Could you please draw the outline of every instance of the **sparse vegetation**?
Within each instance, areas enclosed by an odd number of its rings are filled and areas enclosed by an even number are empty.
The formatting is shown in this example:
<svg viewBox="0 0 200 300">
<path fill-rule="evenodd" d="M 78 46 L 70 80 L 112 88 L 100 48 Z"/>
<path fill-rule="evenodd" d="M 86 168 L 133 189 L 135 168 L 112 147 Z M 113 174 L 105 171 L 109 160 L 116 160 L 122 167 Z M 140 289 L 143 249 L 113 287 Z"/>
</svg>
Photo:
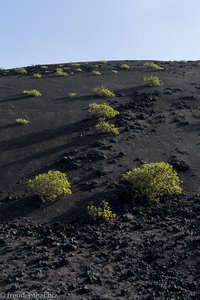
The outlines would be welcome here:
<svg viewBox="0 0 200 300">
<path fill-rule="evenodd" d="M 33 74 L 33 77 L 38 79 L 42 77 L 42 75 L 38 73 L 34 73 L 36 74 Z"/>
<path fill-rule="evenodd" d="M 123 69 L 130 69 L 130 66 L 129 65 L 124 63 L 125 64 L 121 64 L 120 67 Z"/>
<path fill-rule="evenodd" d="M 114 124 L 106 122 L 107 121 L 100 120 L 95 127 L 99 132 L 104 133 L 110 133 L 116 136 L 119 135 L 119 130 Z"/>
<path fill-rule="evenodd" d="M 115 97 L 115 93 L 111 90 L 110 91 L 107 87 L 103 86 L 98 86 L 100 87 L 96 87 L 94 90 L 95 93 L 100 97 L 104 97 L 108 98 Z"/>
<path fill-rule="evenodd" d="M 103 220 L 107 222 L 109 222 L 108 221 L 116 218 L 116 214 L 114 213 L 113 212 L 108 202 L 104 200 L 105 201 L 102 201 L 101 205 L 97 207 L 98 206 L 93 205 L 89 205 L 87 208 L 89 216 L 94 220 L 101 219 L 99 220 Z"/>
<path fill-rule="evenodd" d="M 113 72 L 111 73 L 117 74 L 118 72 L 118 71 L 114 69 L 110 70 Z"/>
<path fill-rule="evenodd" d="M 15 73 L 22 75 L 26 75 L 27 74 L 27 70 L 23 67 L 19 68 L 15 68 Z"/>
<path fill-rule="evenodd" d="M 165 69 L 161 67 L 157 64 L 152 62 L 146 62 L 144 65 L 144 67 L 150 68 L 154 70 L 158 70 L 159 72 L 159 70 L 163 70 Z"/>
<path fill-rule="evenodd" d="M 92 74 L 96 76 L 100 76 L 101 74 L 101 72 L 96 70 L 94 70 L 93 69 Z"/>
<path fill-rule="evenodd" d="M 69 75 L 66 73 L 68 72 L 66 72 L 61 68 L 57 68 L 56 67 L 55 76 L 59 76 L 57 77 L 61 76 L 60 77 Z"/>
<path fill-rule="evenodd" d="M 41 69 L 48 69 L 48 66 L 44 65 L 40 66 Z"/>
<path fill-rule="evenodd" d="M 182 191 L 179 178 L 177 173 L 169 163 L 163 162 L 157 162 L 155 163 L 144 163 L 142 166 L 129 171 L 123 175 L 123 179 L 131 183 L 132 186 L 139 196 L 145 196 L 149 198 L 153 202 L 158 203 L 163 195 L 167 195 L 180 194 Z"/>
<path fill-rule="evenodd" d="M 74 92 L 70 92 L 69 94 L 68 92 L 68 96 L 71 98 L 76 97 L 78 95 Z"/>
<path fill-rule="evenodd" d="M 48 171 L 47 173 L 41 174 L 36 176 L 33 180 L 29 180 L 29 182 L 28 183 L 34 194 L 38 195 L 44 202 L 52 202 L 63 196 L 64 196 L 68 195 L 72 193 L 71 188 L 71 186 L 67 178 L 66 174 L 63 173 L 59 171 Z"/>
<path fill-rule="evenodd" d="M 16 123 L 19 124 L 25 125 L 30 123 L 30 121 L 26 119 L 20 118 L 18 119 L 16 119 Z"/>
<path fill-rule="evenodd" d="M 75 72 L 76 71 L 77 72 L 81 72 L 84 71 L 80 68 L 76 68 Z"/>
<path fill-rule="evenodd" d="M 162 81 L 160 80 L 158 76 L 151 76 L 149 77 L 144 77 L 144 84 L 148 86 L 160 86 L 162 85 Z"/>
<path fill-rule="evenodd" d="M 116 110 L 112 108 L 112 107 L 105 103 L 99 104 L 95 103 L 91 103 L 89 106 L 89 111 L 93 116 L 97 118 L 102 119 L 104 120 L 113 118 L 119 115 L 119 112 Z"/>
<path fill-rule="evenodd" d="M 42 95 L 38 90 L 34 89 L 30 90 L 25 90 L 24 89 L 23 94 L 30 96 L 37 97 L 42 96 Z"/>
</svg>

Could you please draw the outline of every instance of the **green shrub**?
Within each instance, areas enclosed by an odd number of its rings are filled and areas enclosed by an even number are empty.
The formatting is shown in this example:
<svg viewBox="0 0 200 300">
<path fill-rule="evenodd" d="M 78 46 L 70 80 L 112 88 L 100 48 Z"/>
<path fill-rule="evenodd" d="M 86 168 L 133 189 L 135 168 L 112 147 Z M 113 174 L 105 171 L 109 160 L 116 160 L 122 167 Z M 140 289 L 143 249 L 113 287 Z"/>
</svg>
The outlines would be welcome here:
<svg viewBox="0 0 200 300">
<path fill-rule="evenodd" d="M 72 66 L 80 67 L 82 65 L 79 63 L 73 63 Z"/>
<path fill-rule="evenodd" d="M 116 110 L 112 108 L 112 107 L 105 103 L 99 104 L 95 103 L 91 103 L 89 106 L 89 111 L 94 117 L 104 119 L 110 119 L 115 117 L 119 115 L 119 112 Z"/>
<path fill-rule="evenodd" d="M 151 76 L 149 77 L 144 77 L 144 84 L 148 86 L 160 86 L 162 85 L 162 81 L 160 80 L 158 76 Z"/>
<path fill-rule="evenodd" d="M 110 70 L 113 72 L 111 73 L 117 74 L 118 72 L 118 71 L 114 69 Z"/>
<path fill-rule="evenodd" d="M 27 74 L 27 70 L 25 68 L 21 67 L 22 68 L 17 68 L 15 69 L 15 73 L 22 75 L 26 75 Z"/>
<path fill-rule="evenodd" d="M 38 73 L 34 73 L 36 74 L 33 74 L 33 77 L 38 79 L 42 77 L 42 75 Z"/>
<path fill-rule="evenodd" d="M 91 205 L 87 207 L 88 213 L 90 217 L 94 220 L 101 219 L 99 220 L 103 220 L 107 222 L 112 219 L 114 219 L 116 218 L 116 214 L 112 212 L 112 210 L 108 202 L 104 200 L 99 207 L 95 206 L 96 205 Z"/>
<path fill-rule="evenodd" d="M 77 94 L 73 92 L 69 92 L 71 93 L 68 93 L 68 95 L 70 98 L 78 96 L 77 95 Z"/>
<path fill-rule="evenodd" d="M 28 124 L 31 122 L 29 120 L 21 118 L 17 119 L 16 118 L 16 123 L 19 124 L 25 124 L 23 125 Z"/>
<path fill-rule="evenodd" d="M 96 76 L 100 76 L 101 74 L 101 72 L 96 70 L 94 70 L 93 69 L 92 74 Z"/>
<path fill-rule="evenodd" d="M 150 68 L 156 70 L 163 70 L 165 69 L 161 67 L 157 64 L 152 62 L 146 62 L 144 65 L 144 67 Z"/>
<path fill-rule="evenodd" d="M 47 173 L 41 174 L 36 176 L 33 180 L 29 180 L 29 182 L 28 183 L 34 194 L 38 195 L 44 202 L 52 202 L 63 196 L 64 196 L 68 195 L 72 193 L 71 188 L 71 186 L 67 178 L 66 174 L 63 173 L 59 171 L 48 171 Z"/>
<path fill-rule="evenodd" d="M 61 76 L 60 77 L 69 75 L 66 73 L 68 72 L 66 72 L 61 68 L 56 68 L 55 76 L 59 76 L 57 77 Z"/>
<path fill-rule="evenodd" d="M 120 67 L 123 69 L 130 69 L 130 66 L 129 65 L 124 63 L 125 64 L 121 64 Z"/>
<path fill-rule="evenodd" d="M 27 96 L 31 96 L 38 97 L 43 95 L 38 91 L 39 90 L 34 89 L 30 90 L 25 90 L 24 89 L 23 94 L 29 95 Z"/>
<path fill-rule="evenodd" d="M 110 123 L 109 123 L 105 121 L 100 120 L 95 127 L 96 127 L 97 130 L 102 133 L 110 133 L 116 136 L 119 135 L 119 130 L 114 124 Z"/>
<path fill-rule="evenodd" d="M 80 68 L 76 68 L 75 71 L 77 72 L 81 72 L 84 71 Z"/>
<path fill-rule="evenodd" d="M 48 66 L 44 65 L 40 66 L 41 69 L 48 69 Z"/>
<path fill-rule="evenodd" d="M 161 162 L 154 163 L 145 163 L 140 167 L 133 169 L 129 171 L 123 175 L 123 179 L 131 183 L 132 186 L 139 196 L 145 196 L 149 198 L 153 202 L 158 203 L 163 195 L 167 195 L 180 194 L 182 191 L 179 178 L 177 173 L 169 163 Z"/>
<path fill-rule="evenodd" d="M 115 97 L 115 93 L 111 90 L 110 91 L 107 87 L 103 86 L 98 86 L 100 87 L 96 87 L 94 90 L 95 93 L 100 97 L 104 97 L 108 98 Z"/>
</svg>

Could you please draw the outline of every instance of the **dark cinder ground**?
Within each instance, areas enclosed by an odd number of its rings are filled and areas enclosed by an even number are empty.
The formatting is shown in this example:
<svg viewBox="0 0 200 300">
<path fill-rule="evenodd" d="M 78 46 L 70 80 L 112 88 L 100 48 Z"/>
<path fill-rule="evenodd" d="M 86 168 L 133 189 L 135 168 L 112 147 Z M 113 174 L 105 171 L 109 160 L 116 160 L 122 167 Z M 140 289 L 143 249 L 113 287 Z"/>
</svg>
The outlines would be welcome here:
<svg viewBox="0 0 200 300">
<path fill-rule="evenodd" d="M 13 70 L 0 71 L 0 253 L 0 292 L 17 294 L 24 292 L 34 292 L 41 293 L 47 291 L 55 293 L 58 299 L 87 300 L 123 300 L 175 300 L 200 299 L 200 238 L 199 234 L 200 222 L 199 218 L 200 210 L 200 142 L 199 138 L 200 122 L 200 62 L 158 62 L 165 70 L 156 72 L 143 66 L 144 61 L 125 61 L 130 66 L 130 70 L 121 70 L 120 65 L 125 62 L 118 62 L 81 63 L 82 72 L 76 72 L 77 67 L 70 64 L 62 64 L 75 73 L 65 77 L 54 77 L 56 65 L 49 65 L 47 71 L 39 66 L 27 67 L 28 75 L 16 75 Z M 122 174 L 129 169 L 140 165 L 141 160 L 149 162 L 162 161 L 171 162 L 177 170 L 181 178 L 184 194 L 178 197 L 164 198 L 159 205 L 151 205 L 147 199 L 139 200 L 133 197 L 130 188 L 121 181 Z M 74 194 L 48 206 L 44 205 L 27 187 L 27 180 L 38 174 L 49 170 L 59 170 L 67 173 Z M 114 121 L 121 131 L 118 137 L 98 134 L 95 129 L 95 122 L 88 114 L 88 105 L 93 102 L 101 103 L 106 102 L 119 111 L 121 115 Z M 118 216 L 116 220 L 109 223 L 93 222 L 87 217 L 86 208 L 91 201 L 98 203 L 105 199 L 109 201 Z M 99 85 L 104 85 L 116 92 L 116 97 L 111 99 L 98 98 L 92 90 Z M 157 74 L 163 82 L 162 87 L 144 87 L 143 77 Z M 24 97 L 22 90 L 36 88 L 42 93 L 42 97 Z M 16 118 L 28 118 L 32 122 L 26 126 L 20 126 L 15 123 Z M 102 76 L 91 75 L 97 63 Z M 31 76 L 35 73 L 43 74 L 42 79 L 36 79 Z M 68 97 L 68 92 L 74 92 L 78 95 L 73 98 Z M 111 69 L 118 69 L 117 75 L 112 73 Z"/>
</svg>

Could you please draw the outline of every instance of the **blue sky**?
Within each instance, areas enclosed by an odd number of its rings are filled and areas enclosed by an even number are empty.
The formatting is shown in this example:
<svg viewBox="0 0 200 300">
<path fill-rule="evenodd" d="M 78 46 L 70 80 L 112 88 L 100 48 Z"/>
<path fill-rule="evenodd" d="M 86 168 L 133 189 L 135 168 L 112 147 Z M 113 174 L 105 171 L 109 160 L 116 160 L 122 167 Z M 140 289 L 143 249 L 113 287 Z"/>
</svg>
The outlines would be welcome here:
<svg viewBox="0 0 200 300">
<path fill-rule="evenodd" d="M 0 24 L 1 49 L 0 56 L 0 67 L 7 68 L 37 64 L 64 63 L 64 62 L 106 60 L 136 59 L 151 60 L 198 60 L 200 56 L 200 0 L 194 0 L 0 0 L 0 9 L 1 13 Z"/>
</svg>

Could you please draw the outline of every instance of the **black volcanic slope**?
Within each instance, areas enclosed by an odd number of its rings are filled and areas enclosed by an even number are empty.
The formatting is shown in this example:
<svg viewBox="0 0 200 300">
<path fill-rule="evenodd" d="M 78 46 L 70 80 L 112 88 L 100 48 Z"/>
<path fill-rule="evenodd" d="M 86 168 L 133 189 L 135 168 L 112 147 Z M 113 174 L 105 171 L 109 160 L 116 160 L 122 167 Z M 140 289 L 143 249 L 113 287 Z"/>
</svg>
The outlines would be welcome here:
<svg viewBox="0 0 200 300">
<path fill-rule="evenodd" d="M 65 63 L 61 67 L 71 74 L 65 77 L 56 77 L 54 73 L 57 65 L 49 65 L 46 69 L 40 66 L 27 67 L 27 75 L 17 75 L 14 70 L 0 70 L 0 241 L 0 296 L 6 300 L 6 293 L 16 294 L 32 292 L 42 293 L 47 292 L 57 294 L 56 299 L 99 300 L 121 300 L 200 299 L 199 285 L 200 255 L 199 219 L 200 207 L 200 142 L 199 138 L 200 120 L 200 62 L 158 62 L 165 70 L 157 71 L 145 68 L 143 61 L 125 61 L 131 68 L 127 70 L 119 68 L 123 62 L 107 62 L 83 63 L 79 66 Z M 162 199 L 160 205 L 151 205 L 147 199 L 139 201 L 131 196 L 131 190 L 121 180 L 122 174 L 129 169 L 140 165 L 141 160 L 149 162 L 164 161 L 172 163 L 180 175 L 184 192 L 181 196 Z M 49 170 L 59 170 L 66 173 L 72 185 L 73 194 L 47 206 L 41 203 L 40 199 L 33 195 L 27 185 L 28 180 L 38 174 Z M 120 115 L 115 122 L 121 132 L 118 137 L 96 133 L 94 120 L 88 114 L 88 105 L 93 102 L 101 103 L 106 102 L 119 111 Z M 86 211 L 87 204 L 92 201 L 97 203 L 105 199 L 110 202 L 118 217 L 107 224 L 89 221 Z M 92 90 L 99 85 L 105 85 L 117 94 L 113 99 L 98 98 Z M 163 82 L 162 87 L 146 87 L 143 83 L 143 77 L 157 74 Z M 42 97 L 28 97 L 21 93 L 28 89 L 37 89 L 42 93 Z M 27 118 L 31 123 L 25 126 L 15 124 L 16 118 Z M 94 76 L 91 71 L 98 69 L 102 76 Z M 43 74 L 41 79 L 32 78 L 34 73 Z M 71 98 L 67 95 L 71 92 L 76 92 L 76 97 Z M 117 74 L 112 73 L 113 69 L 118 70 Z"/>
</svg>

